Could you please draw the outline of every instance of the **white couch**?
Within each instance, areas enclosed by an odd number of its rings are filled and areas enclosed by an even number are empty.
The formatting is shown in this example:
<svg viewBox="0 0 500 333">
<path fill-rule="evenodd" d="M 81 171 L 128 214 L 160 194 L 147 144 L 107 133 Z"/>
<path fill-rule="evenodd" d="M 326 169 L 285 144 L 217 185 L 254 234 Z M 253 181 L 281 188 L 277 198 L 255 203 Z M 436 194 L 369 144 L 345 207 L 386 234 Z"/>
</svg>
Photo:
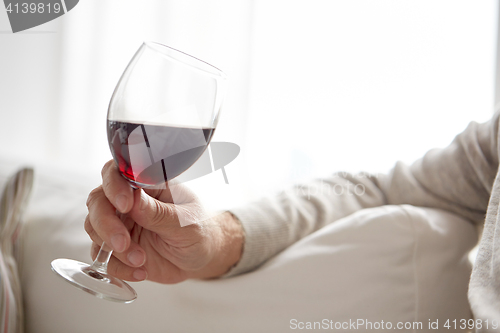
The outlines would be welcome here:
<svg viewBox="0 0 500 333">
<path fill-rule="evenodd" d="M 54 258 L 65 257 L 88 262 L 90 258 L 90 241 L 83 228 L 83 222 L 87 212 L 85 203 L 88 192 L 97 182 L 83 176 L 45 169 L 36 172 L 34 192 L 25 219 L 25 228 L 22 238 L 23 260 L 20 268 L 24 303 L 25 331 L 34 333 L 161 332 L 289 332 L 311 328 L 341 331 L 355 327 L 357 331 L 386 331 L 390 322 L 393 330 L 405 325 L 415 325 L 418 332 L 434 331 L 428 326 L 437 321 L 441 332 L 446 321 L 469 319 L 471 315 L 466 294 L 471 269 L 468 254 L 477 242 L 477 232 L 470 222 L 447 212 L 410 206 L 388 206 L 360 211 L 334 223 L 303 239 L 267 262 L 258 271 L 227 279 L 204 281 L 190 281 L 175 285 L 162 285 L 149 282 L 131 283 L 138 293 L 138 299 L 130 304 L 120 304 L 98 299 L 71 286 L 51 271 L 50 263 Z M 2 180 L 15 168 L 3 165 L 0 170 Z"/>
</svg>

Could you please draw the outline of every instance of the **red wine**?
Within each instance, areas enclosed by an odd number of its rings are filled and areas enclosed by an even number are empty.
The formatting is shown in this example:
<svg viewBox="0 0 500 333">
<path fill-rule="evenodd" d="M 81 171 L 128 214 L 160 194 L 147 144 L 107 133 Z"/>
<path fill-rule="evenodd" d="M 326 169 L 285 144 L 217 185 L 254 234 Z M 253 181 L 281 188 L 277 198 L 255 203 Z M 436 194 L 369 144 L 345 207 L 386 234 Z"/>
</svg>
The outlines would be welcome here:
<svg viewBox="0 0 500 333">
<path fill-rule="evenodd" d="M 160 184 L 176 177 L 188 169 L 204 152 L 214 132 L 215 128 L 193 128 L 143 124 L 115 121 L 108 121 L 108 140 L 112 154 L 122 175 L 138 187 L 142 187 Z"/>
</svg>

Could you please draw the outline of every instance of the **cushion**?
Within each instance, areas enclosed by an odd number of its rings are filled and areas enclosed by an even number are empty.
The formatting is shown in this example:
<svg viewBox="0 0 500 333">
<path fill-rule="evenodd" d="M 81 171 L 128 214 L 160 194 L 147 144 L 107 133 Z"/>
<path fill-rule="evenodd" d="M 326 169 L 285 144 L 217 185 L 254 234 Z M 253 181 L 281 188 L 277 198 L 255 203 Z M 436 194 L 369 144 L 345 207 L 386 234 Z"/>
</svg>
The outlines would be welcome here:
<svg viewBox="0 0 500 333">
<path fill-rule="evenodd" d="M 387 206 L 363 210 L 335 222 L 301 240 L 267 262 L 256 271 L 231 278 L 207 281 L 188 281 L 175 285 L 163 285 L 150 282 L 131 283 L 138 293 L 138 299 L 130 304 L 121 304 L 99 299 L 81 291 L 65 282 L 51 271 L 50 263 L 53 259 L 63 257 L 89 262 L 91 243 L 83 228 L 83 222 L 87 212 L 85 204 L 92 182 L 75 183 L 80 177 L 61 178 L 38 175 L 25 229 L 23 271 L 22 278 L 25 303 L 26 332 L 74 332 L 287 332 L 293 329 L 308 328 L 345 327 L 355 322 L 357 330 L 391 324 L 394 329 L 400 323 L 421 323 L 424 329 L 437 320 L 441 326 L 448 320 L 470 318 L 467 289 L 471 268 L 467 255 L 477 241 L 476 231 L 471 223 L 450 213 L 438 210 L 408 206 Z"/>
<path fill-rule="evenodd" d="M 21 255 L 23 235 L 23 216 L 28 203 L 33 183 L 33 169 L 29 168 L 22 168 L 12 173 L 12 176 L 5 178 L 4 176 L 0 178 L 0 188 L 3 189 L 0 198 L 0 314 L 0 323 L 1 331 L 7 333 L 23 332 L 24 317 L 23 316 L 24 312 L 19 267 L 22 263 L 22 257 Z"/>
</svg>

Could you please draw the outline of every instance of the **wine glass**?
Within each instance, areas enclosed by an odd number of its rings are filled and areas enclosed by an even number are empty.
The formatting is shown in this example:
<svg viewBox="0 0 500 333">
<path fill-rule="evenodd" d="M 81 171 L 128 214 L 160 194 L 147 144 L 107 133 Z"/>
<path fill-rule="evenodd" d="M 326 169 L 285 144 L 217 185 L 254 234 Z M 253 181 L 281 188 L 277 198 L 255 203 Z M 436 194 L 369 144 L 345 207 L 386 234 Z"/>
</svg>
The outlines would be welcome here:
<svg viewBox="0 0 500 333">
<path fill-rule="evenodd" d="M 140 47 L 126 68 L 117 85 L 110 102 L 107 118 L 108 143 L 114 159 L 122 176 L 129 181 L 133 188 L 145 188 L 165 184 L 191 167 L 207 148 L 215 130 L 226 89 L 226 76 L 222 71 L 203 61 L 170 47 L 154 42 L 145 42 Z M 103 242 L 95 261 L 90 265 L 70 259 L 57 259 L 51 262 L 52 270 L 77 287 L 100 298 L 120 302 L 129 303 L 136 299 L 137 295 L 134 289 L 123 281 L 108 274 L 106 269 L 113 250 Z"/>
</svg>

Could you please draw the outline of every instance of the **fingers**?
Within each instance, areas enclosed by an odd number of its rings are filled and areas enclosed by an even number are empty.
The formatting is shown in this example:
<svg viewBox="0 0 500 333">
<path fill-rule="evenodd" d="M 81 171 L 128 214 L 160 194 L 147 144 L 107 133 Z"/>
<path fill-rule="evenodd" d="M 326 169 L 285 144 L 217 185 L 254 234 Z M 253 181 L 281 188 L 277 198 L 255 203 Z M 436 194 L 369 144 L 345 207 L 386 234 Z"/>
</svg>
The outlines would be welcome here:
<svg viewBox="0 0 500 333">
<path fill-rule="evenodd" d="M 144 265 L 146 261 L 146 255 L 143 249 L 136 243 L 132 242 L 130 249 L 123 253 L 119 253 L 113 252 L 113 257 L 117 258 L 120 262 L 131 268 L 136 268 L 140 267 Z M 102 245 L 102 242 L 98 242 L 94 241 L 92 245 L 91 252 L 92 258 L 94 261 Z"/>
<path fill-rule="evenodd" d="M 132 207 L 133 203 L 133 190 L 127 180 L 121 176 L 114 161 L 110 159 L 104 166 L 101 173 L 102 174 L 103 184 L 102 186 L 105 194 L 114 207 L 123 213 L 127 213 Z"/>
<path fill-rule="evenodd" d="M 130 244 L 130 245 L 126 251 L 120 253 L 114 252 L 113 255 L 126 265 L 134 267 L 139 267 L 145 264 L 146 258 L 146 254 L 139 244 L 133 241 Z M 86 219 L 85 226 L 86 231 L 90 236 L 94 244 L 97 248 L 97 252 L 93 247 L 91 251 L 92 258 L 94 261 L 96 256 L 99 249 L 103 242 L 102 240 L 93 229 L 89 222 L 86 222 L 90 219 Z"/>
<path fill-rule="evenodd" d="M 110 245 L 114 251 L 120 253 L 126 250 L 130 244 L 130 236 L 126 227 L 116 214 L 115 208 L 109 201 L 105 195 L 102 187 L 100 186 L 92 191 L 89 195 L 87 202 L 87 206 L 89 211 L 88 217 L 85 224 L 85 227 L 91 238 L 98 240 L 100 239 Z"/>
<path fill-rule="evenodd" d="M 140 281 L 146 280 L 148 276 L 146 269 L 143 267 L 132 267 L 124 263 L 113 255 L 110 259 L 108 263 L 107 270 L 110 275 L 114 276 L 123 280 L 135 282 Z M 93 242 L 91 252 L 92 257 L 93 261 L 96 258 L 101 245 Z"/>
<path fill-rule="evenodd" d="M 98 189 L 94 190 L 89 197 L 89 215 L 86 217 L 84 225 L 86 231 L 95 244 L 100 247 L 104 241 L 108 244 L 115 250 L 114 255 L 121 261 L 127 265 L 134 267 L 139 267 L 145 264 L 146 258 L 145 252 L 136 241 L 138 240 L 136 236 L 135 242 L 130 240 L 130 232 L 134 235 L 138 234 L 133 230 L 133 221 L 124 214 L 120 220 L 117 215 L 112 213 L 112 207 L 110 212 L 108 211 L 110 204 L 106 205 L 106 202 L 102 202 L 103 198 L 103 193 Z M 110 219 L 114 220 L 117 224 L 111 232 L 111 236 L 109 241 L 105 240 L 104 236 L 100 236 L 101 233 L 96 230 L 95 225 L 102 227 L 103 223 L 93 222 L 96 214 L 101 218 L 103 214 L 102 212 L 106 213 Z M 129 239 L 125 250 L 120 250 L 123 245 L 116 244 L 115 241 L 117 234 L 119 238 L 126 235 L 127 235 Z M 105 227 L 108 228 L 111 223 L 105 223 Z M 114 231 L 118 228 L 118 232 Z"/>
<path fill-rule="evenodd" d="M 97 233 L 92 226 L 90 222 L 89 215 L 87 215 L 84 224 L 84 228 L 87 233 L 93 242 L 100 244 L 103 242 L 99 235 Z"/>
</svg>

